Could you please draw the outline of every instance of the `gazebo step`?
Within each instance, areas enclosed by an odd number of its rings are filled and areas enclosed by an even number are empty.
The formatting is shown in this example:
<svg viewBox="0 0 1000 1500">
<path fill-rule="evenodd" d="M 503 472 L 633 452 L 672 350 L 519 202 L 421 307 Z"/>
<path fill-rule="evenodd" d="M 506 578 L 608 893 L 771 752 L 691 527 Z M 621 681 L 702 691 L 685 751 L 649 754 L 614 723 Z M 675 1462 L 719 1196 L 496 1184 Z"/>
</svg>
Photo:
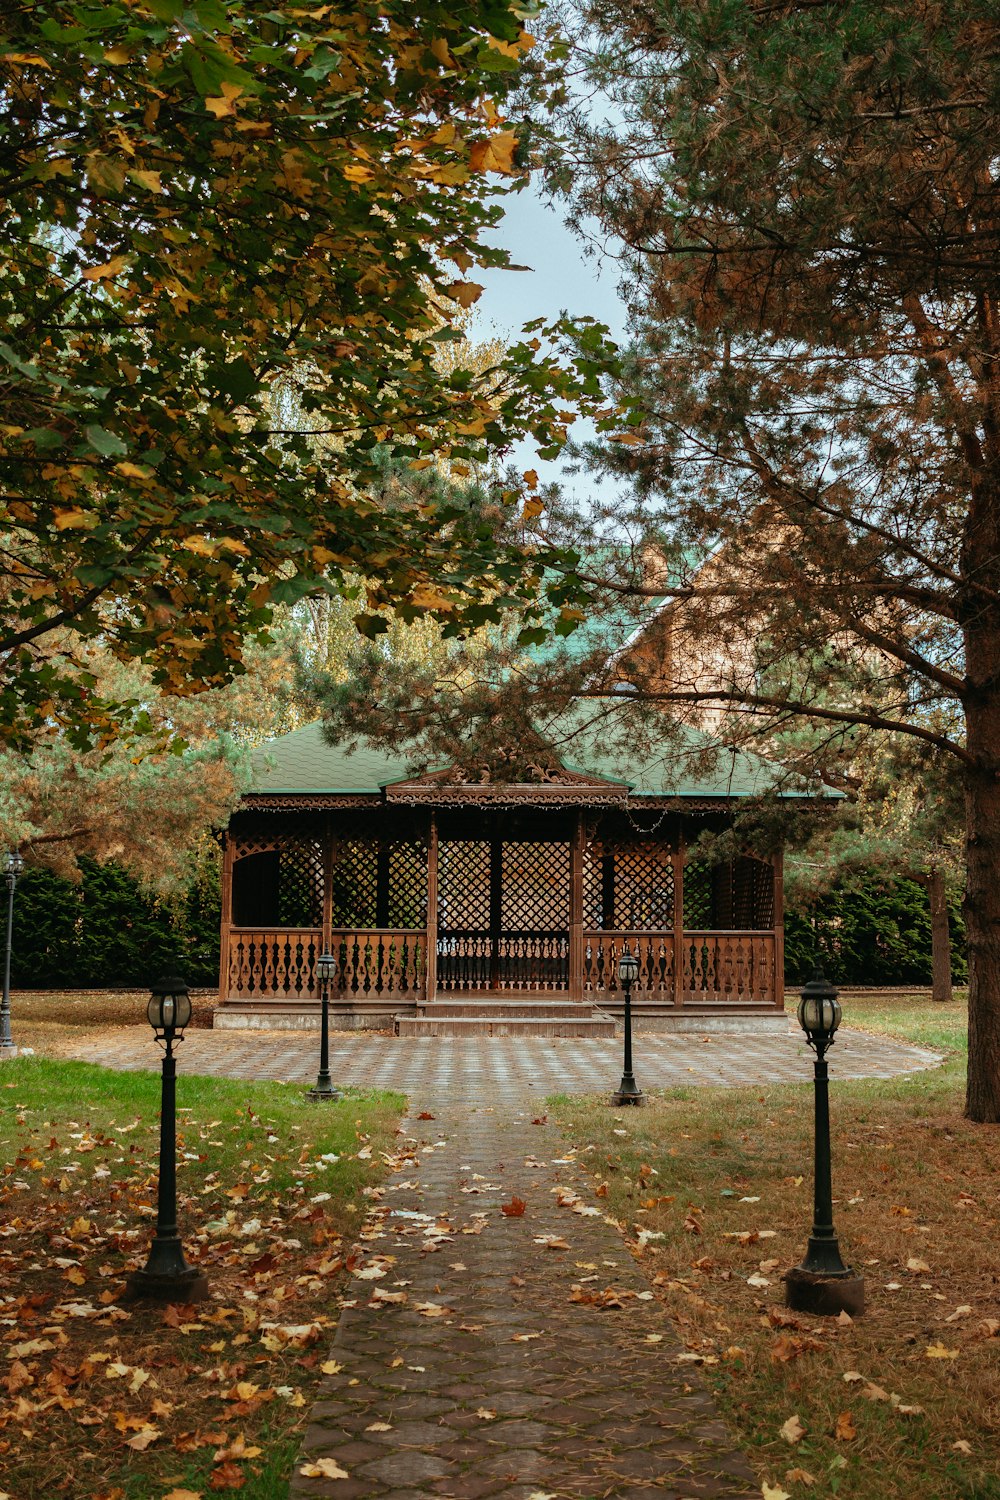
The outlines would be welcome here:
<svg viewBox="0 0 1000 1500">
<path fill-rule="evenodd" d="M 522 1014 L 513 1008 L 479 1016 L 455 1016 L 399 1015 L 396 1021 L 396 1033 L 400 1036 L 429 1037 L 486 1037 L 517 1036 L 596 1038 L 614 1038 L 616 1025 L 611 1018 L 577 1005 L 577 1016 L 543 1018 Z"/>
<path fill-rule="evenodd" d="M 588 1002 L 582 1003 L 556 997 L 527 993 L 522 996 L 508 994 L 502 997 L 487 992 L 483 994 L 466 994 L 436 998 L 418 1006 L 418 1014 L 425 1019 L 483 1018 L 490 1017 L 501 1018 L 512 1015 L 542 1019 L 578 1018 L 593 1015 L 593 1006 Z"/>
</svg>

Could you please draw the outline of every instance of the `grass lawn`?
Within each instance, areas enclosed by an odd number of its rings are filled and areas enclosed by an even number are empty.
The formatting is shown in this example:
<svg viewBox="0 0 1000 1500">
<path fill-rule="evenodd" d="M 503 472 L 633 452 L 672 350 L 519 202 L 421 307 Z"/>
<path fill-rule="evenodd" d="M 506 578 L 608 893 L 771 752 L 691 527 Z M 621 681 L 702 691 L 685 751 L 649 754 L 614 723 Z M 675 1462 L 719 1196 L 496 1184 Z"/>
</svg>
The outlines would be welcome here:
<svg viewBox="0 0 1000 1500">
<path fill-rule="evenodd" d="M 559 1098 L 551 1107 L 592 1172 L 596 1189 L 673 1310 L 685 1345 L 683 1360 L 701 1369 L 754 1462 L 768 1498 L 840 1495 L 856 1500 L 918 1497 L 922 1500 L 998 1500 L 1000 1493 L 1000 1263 L 996 1214 L 1000 1201 L 1000 1129 L 972 1125 L 963 1119 L 965 1007 L 933 1005 L 927 998 L 845 997 L 846 1023 L 948 1051 L 943 1068 L 892 1081 L 838 1082 L 836 1045 L 831 1052 L 835 1217 L 845 1259 L 865 1274 L 869 1312 L 853 1324 L 789 1314 L 783 1306 L 782 1272 L 803 1257 L 812 1217 L 812 1084 L 733 1090 L 694 1088 L 659 1094 L 644 1109 L 613 1111 L 603 1100 Z M 641 1038 L 635 1054 L 641 1082 Z"/>
<path fill-rule="evenodd" d="M 178 1080 L 178 1174 L 180 1226 L 188 1258 L 208 1272 L 212 1297 L 189 1307 L 122 1306 L 125 1273 L 144 1264 L 155 1218 L 159 1077 L 39 1057 L 21 1057 L 0 1067 L 0 1396 L 0 1491 L 14 1500 L 159 1500 L 175 1491 L 195 1496 L 238 1491 L 242 1500 L 277 1500 L 284 1495 L 301 1428 L 324 1370 L 337 1313 L 336 1295 L 349 1277 L 349 1248 L 363 1227 L 368 1193 L 398 1154 L 395 1128 L 404 1100 L 393 1094 L 353 1093 L 334 1105 L 308 1103 L 300 1086 L 182 1077 Z"/>
</svg>

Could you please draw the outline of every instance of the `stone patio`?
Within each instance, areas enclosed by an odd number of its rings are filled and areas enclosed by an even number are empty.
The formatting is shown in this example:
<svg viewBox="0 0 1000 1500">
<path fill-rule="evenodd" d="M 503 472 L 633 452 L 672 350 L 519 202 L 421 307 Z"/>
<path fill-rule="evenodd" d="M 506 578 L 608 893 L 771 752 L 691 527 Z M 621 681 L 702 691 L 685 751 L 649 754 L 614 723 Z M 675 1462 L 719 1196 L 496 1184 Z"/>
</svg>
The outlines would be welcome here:
<svg viewBox="0 0 1000 1500">
<path fill-rule="evenodd" d="M 614 1089 L 622 1073 L 622 1040 L 529 1037 L 423 1038 L 340 1032 L 331 1035 L 331 1072 L 337 1084 L 398 1090 L 425 1101 L 486 1103 L 544 1097 L 557 1092 L 587 1093 Z M 800 1082 L 811 1080 L 811 1055 L 797 1026 L 784 1034 L 649 1034 L 635 1038 L 635 1072 L 642 1089 Z M 318 1033 L 190 1030 L 178 1050 L 178 1071 L 236 1078 L 313 1082 L 318 1068 Z M 941 1059 L 929 1050 L 843 1028 L 829 1057 L 833 1078 L 886 1078 L 935 1066 Z M 135 1027 L 78 1044 L 71 1054 L 80 1059 L 126 1070 L 159 1068 L 159 1051 L 146 1027 Z"/>
</svg>

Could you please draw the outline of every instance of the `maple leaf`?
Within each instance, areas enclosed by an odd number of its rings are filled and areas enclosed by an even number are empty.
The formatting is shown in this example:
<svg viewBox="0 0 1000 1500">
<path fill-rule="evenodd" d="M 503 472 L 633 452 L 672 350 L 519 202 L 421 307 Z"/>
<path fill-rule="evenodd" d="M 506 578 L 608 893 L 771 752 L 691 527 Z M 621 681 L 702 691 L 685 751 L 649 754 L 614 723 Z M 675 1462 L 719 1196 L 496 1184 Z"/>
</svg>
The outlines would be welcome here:
<svg viewBox="0 0 1000 1500">
<path fill-rule="evenodd" d="M 772 1486 L 763 1481 L 761 1492 L 764 1500 L 791 1500 L 789 1493 L 777 1486 Z"/>
<path fill-rule="evenodd" d="M 151 1425 L 143 1425 L 132 1437 L 127 1440 L 127 1446 L 138 1452 L 143 1452 L 162 1435 L 161 1430 Z"/>
<path fill-rule="evenodd" d="M 929 1359 L 954 1359 L 958 1358 L 960 1351 L 957 1349 L 949 1349 L 940 1342 L 936 1342 L 927 1346 L 925 1350 L 925 1357 Z"/>
<path fill-rule="evenodd" d="M 347 1471 L 345 1470 L 333 1460 L 328 1458 L 321 1458 L 315 1461 L 301 1465 L 299 1471 L 304 1477 L 315 1478 L 346 1479 L 350 1477 Z"/>
<path fill-rule="evenodd" d="M 798 1466 L 787 1471 L 785 1476 L 786 1482 L 804 1484 L 810 1486 L 814 1485 L 816 1482 L 815 1476 Z"/>
<path fill-rule="evenodd" d="M 501 1204 L 501 1213 L 507 1217 L 518 1217 L 524 1215 L 526 1208 L 526 1202 L 517 1196 L 514 1195 L 509 1203 L 505 1203 Z"/>
<path fill-rule="evenodd" d="M 246 1476 L 238 1465 L 229 1460 L 212 1469 L 209 1479 L 210 1488 L 217 1491 L 242 1488 L 246 1482 Z"/>
<path fill-rule="evenodd" d="M 807 1430 L 801 1422 L 797 1414 L 792 1414 L 785 1422 L 780 1429 L 780 1434 L 785 1441 L 791 1444 L 799 1443 Z"/>
<path fill-rule="evenodd" d="M 849 1410 L 838 1414 L 834 1431 L 835 1440 L 852 1441 L 857 1437 L 857 1432 L 853 1422 L 852 1414 Z"/>
</svg>

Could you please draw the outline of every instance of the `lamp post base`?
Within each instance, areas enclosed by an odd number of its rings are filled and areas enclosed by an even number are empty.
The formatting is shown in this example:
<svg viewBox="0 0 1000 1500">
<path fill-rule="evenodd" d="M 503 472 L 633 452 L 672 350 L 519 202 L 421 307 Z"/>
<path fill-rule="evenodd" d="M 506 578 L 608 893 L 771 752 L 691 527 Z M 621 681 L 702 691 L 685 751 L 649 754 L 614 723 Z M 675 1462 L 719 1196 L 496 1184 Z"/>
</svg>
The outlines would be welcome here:
<svg viewBox="0 0 1000 1500">
<path fill-rule="evenodd" d="M 209 1296 L 209 1284 L 207 1275 L 195 1267 L 189 1266 L 178 1272 L 151 1272 L 145 1269 L 130 1273 L 122 1301 L 144 1300 L 165 1303 L 185 1304 L 203 1300 Z"/>
<path fill-rule="evenodd" d="M 842 1272 L 836 1273 L 813 1272 L 800 1266 L 786 1272 L 783 1278 L 786 1288 L 785 1305 L 793 1310 L 819 1316 L 836 1316 L 844 1312 L 853 1317 L 861 1316 L 865 1310 L 864 1277 L 847 1268 Z"/>
<path fill-rule="evenodd" d="M 13 1043 L 8 1043 L 0 1042 L 0 1061 L 15 1058 L 18 1054 L 18 1047 Z"/>
<path fill-rule="evenodd" d="M 612 1095 L 611 1102 L 614 1107 L 629 1105 L 640 1106 L 645 1104 L 646 1100 L 632 1073 L 625 1073 L 622 1078 L 618 1091 Z"/>
<path fill-rule="evenodd" d="M 311 1100 L 322 1100 L 337 1101 L 342 1097 L 339 1091 L 330 1083 L 319 1081 L 314 1087 L 306 1092 L 305 1097 Z"/>
</svg>

